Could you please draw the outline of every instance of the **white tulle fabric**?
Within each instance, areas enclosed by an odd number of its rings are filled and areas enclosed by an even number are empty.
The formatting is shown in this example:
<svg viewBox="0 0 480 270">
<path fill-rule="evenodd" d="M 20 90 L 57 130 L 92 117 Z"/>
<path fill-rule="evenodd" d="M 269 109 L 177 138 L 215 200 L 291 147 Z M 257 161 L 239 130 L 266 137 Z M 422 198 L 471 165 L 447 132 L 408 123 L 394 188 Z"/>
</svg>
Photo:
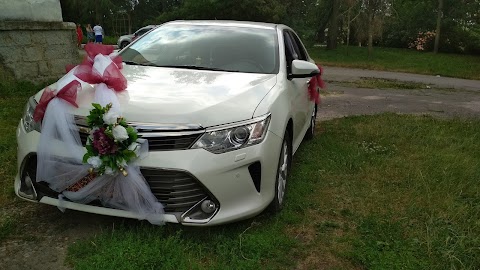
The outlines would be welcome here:
<svg viewBox="0 0 480 270">
<path fill-rule="evenodd" d="M 42 129 L 37 154 L 38 158 L 37 169 L 37 182 L 43 181 L 48 183 L 50 188 L 60 193 L 59 199 L 66 198 L 74 202 L 86 204 L 96 200 L 100 201 L 104 206 L 133 212 L 141 219 L 145 219 L 153 224 L 160 225 L 164 223 L 163 214 L 163 207 L 152 193 L 146 181 L 140 172 L 139 166 L 134 162 L 129 164 L 126 168 L 128 175 L 124 177 L 120 172 L 113 175 L 101 175 L 76 192 L 65 190 L 70 187 L 88 174 L 89 165 L 82 163 L 83 156 L 86 151 L 82 145 L 72 112 L 74 108 L 70 103 L 55 97 L 48 105 L 42 124 Z M 117 94 L 104 83 L 96 84 L 94 98 L 90 103 L 98 103 L 104 106 L 112 102 L 112 108 L 121 116 L 121 109 Z M 110 64 L 114 64 L 109 57 L 97 55 L 93 66 L 94 72 L 102 74 Z M 76 79 L 83 85 L 86 83 L 75 77 L 74 69 L 57 82 L 56 90 Z M 146 140 L 141 140 L 140 159 L 148 155 L 148 144 Z"/>
</svg>

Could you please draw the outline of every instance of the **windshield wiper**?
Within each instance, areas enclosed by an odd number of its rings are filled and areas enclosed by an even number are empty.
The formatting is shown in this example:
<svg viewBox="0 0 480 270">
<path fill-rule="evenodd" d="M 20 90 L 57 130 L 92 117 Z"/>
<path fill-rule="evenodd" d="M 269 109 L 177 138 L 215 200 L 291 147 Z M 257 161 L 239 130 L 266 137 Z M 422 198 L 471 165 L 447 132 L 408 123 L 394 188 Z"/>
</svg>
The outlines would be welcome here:
<svg viewBox="0 0 480 270">
<path fill-rule="evenodd" d="M 175 68 L 191 69 L 198 70 L 205 70 L 216 71 L 235 72 L 240 72 L 236 70 L 227 70 L 213 67 L 209 67 L 190 65 L 157 65 L 156 67 Z"/>
</svg>

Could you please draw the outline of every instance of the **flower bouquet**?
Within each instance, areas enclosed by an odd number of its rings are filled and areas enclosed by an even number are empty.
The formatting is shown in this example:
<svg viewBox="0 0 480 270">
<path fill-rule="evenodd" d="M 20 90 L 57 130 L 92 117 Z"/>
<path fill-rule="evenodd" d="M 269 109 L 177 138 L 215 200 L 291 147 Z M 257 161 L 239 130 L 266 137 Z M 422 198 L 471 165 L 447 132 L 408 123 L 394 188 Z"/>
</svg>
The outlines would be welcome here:
<svg viewBox="0 0 480 270">
<path fill-rule="evenodd" d="M 87 118 L 87 123 L 91 131 L 87 139 L 86 148 L 87 152 L 83 157 L 83 163 L 87 163 L 91 165 L 90 172 L 92 174 L 101 175 L 106 174 L 111 175 L 115 174 L 119 171 L 126 177 L 128 174 L 125 168 L 129 162 L 138 157 L 141 145 L 137 141 L 138 135 L 136 130 L 132 127 L 128 125 L 124 118 L 119 115 L 116 111 L 112 109 L 112 104 L 110 103 L 103 107 L 99 104 L 93 103 L 93 108 Z"/>
</svg>

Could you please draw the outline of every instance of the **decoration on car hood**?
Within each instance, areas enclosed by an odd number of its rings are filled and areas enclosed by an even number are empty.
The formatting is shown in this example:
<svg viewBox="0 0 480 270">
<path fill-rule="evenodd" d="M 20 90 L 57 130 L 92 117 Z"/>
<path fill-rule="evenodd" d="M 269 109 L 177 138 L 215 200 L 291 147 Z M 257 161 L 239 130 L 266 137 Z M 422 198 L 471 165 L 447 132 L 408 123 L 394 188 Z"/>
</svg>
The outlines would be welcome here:
<svg viewBox="0 0 480 270">
<path fill-rule="evenodd" d="M 121 57 L 113 55 L 113 46 L 88 43 L 85 47 L 88 57 L 77 67 L 67 67 L 68 73 L 57 82 L 57 90 L 45 89 L 35 111 L 35 121 L 43 120 L 40 140 L 38 145 L 37 182 L 47 182 L 50 188 L 60 193 L 59 198 L 62 203 L 65 197 L 74 202 L 85 204 L 97 199 L 105 206 L 134 212 L 139 219 L 145 219 L 154 224 L 164 224 L 163 207 L 152 193 L 140 171 L 139 166 L 135 164 L 135 160 L 145 157 L 148 153 L 148 142 L 137 138 L 137 132 L 127 124 L 122 115 L 117 93 L 125 90 L 128 82 L 120 71 L 122 67 Z M 82 145 L 72 111 L 73 107 L 78 107 L 76 103 L 77 91 L 81 90 L 80 84 L 84 82 L 95 85 L 95 95 L 88 120 L 90 135 L 85 149 Z"/>
<path fill-rule="evenodd" d="M 56 97 L 63 99 L 69 103 L 73 106 L 78 108 L 78 105 L 76 103 L 77 91 L 80 89 L 81 85 L 77 80 L 73 80 L 62 88 L 55 94 L 55 91 L 47 87 L 42 94 L 39 102 L 35 109 L 34 114 L 34 120 L 37 122 L 41 121 L 43 118 L 48 105 L 51 100 Z"/>
</svg>

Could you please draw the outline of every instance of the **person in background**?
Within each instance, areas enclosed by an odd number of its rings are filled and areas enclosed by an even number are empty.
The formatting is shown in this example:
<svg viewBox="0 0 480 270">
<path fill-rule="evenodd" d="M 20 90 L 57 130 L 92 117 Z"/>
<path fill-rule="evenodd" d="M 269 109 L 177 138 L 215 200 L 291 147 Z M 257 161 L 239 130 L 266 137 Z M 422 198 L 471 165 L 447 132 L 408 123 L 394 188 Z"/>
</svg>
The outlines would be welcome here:
<svg viewBox="0 0 480 270">
<path fill-rule="evenodd" d="M 95 36 L 95 43 L 102 44 L 103 40 L 103 28 L 97 23 L 93 28 L 93 29 Z"/>
<path fill-rule="evenodd" d="M 77 35 L 77 44 L 78 48 L 82 48 L 81 47 L 83 36 L 83 32 L 80 24 L 78 22 L 77 25 L 76 31 Z"/>
<path fill-rule="evenodd" d="M 87 42 L 94 42 L 95 40 L 95 36 L 93 30 L 91 26 L 91 24 L 87 24 L 86 28 L 87 34 Z"/>
</svg>

